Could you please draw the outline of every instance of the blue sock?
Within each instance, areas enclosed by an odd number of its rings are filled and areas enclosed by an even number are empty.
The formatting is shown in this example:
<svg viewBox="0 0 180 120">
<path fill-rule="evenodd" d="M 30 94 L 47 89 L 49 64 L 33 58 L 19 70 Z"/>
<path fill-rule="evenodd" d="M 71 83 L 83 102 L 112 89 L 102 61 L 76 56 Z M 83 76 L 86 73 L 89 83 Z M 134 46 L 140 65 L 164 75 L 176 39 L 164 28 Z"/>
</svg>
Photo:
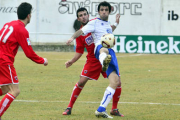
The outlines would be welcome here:
<svg viewBox="0 0 180 120">
<path fill-rule="evenodd" d="M 99 112 L 103 112 L 106 111 L 106 108 L 105 108 L 101 106 L 98 106 L 100 107 L 96 110 Z"/>
</svg>

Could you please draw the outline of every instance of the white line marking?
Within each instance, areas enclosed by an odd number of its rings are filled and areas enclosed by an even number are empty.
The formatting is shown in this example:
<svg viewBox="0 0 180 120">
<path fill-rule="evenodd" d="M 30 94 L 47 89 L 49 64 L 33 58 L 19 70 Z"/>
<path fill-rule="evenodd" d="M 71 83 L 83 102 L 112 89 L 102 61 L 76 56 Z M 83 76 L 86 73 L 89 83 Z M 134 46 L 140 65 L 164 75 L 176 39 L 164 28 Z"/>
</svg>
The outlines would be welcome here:
<svg viewBox="0 0 180 120">
<path fill-rule="evenodd" d="M 59 58 L 53 59 L 55 58 L 51 59 L 52 60 L 64 61 L 68 61 L 72 59 L 73 58 L 69 58 L 63 59 Z M 81 60 L 88 60 L 85 58 L 82 58 L 78 59 L 78 61 Z"/>
<path fill-rule="evenodd" d="M 153 105 L 169 105 L 180 106 L 180 104 L 168 103 L 155 103 L 141 102 L 118 102 L 121 104 L 138 104 Z M 69 101 L 46 101 L 32 100 L 13 100 L 17 102 L 21 102 L 36 103 L 69 103 Z M 87 104 L 85 103 L 92 104 L 99 104 L 100 102 L 86 101 L 75 101 L 80 103 L 84 103 Z"/>
<path fill-rule="evenodd" d="M 116 56 L 117 58 L 122 57 L 132 57 L 137 56 L 148 55 L 150 54 L 136 54 L 132 55 L 128 55 L 120 56 Z M 62 60 L 62 61 L 66 60 L 70 60 L 72 58 L 68 59 L 52 59 L 55 60 Z M 88 60 L 85 58 L 81 58 L 78 60 Z"/>
</svg>

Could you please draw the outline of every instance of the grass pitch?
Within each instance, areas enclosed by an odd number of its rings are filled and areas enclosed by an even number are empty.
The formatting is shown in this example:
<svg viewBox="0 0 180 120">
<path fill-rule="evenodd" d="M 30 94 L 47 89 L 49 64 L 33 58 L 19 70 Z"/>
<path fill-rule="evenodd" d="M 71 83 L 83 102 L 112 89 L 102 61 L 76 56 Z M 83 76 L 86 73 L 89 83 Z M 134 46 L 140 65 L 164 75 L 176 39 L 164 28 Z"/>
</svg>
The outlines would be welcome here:
<svg viewBox="0 0 180 120">
<path fill-rule="evenodd" d="M 86 61 L 85 54 L 74 65 L 67 69 L 65 67 L 64 63 L 69 60 L 74 56 L 74 52 L 37 52 L 37 54 L 48 59 L 49 64 L 46 68 L 42 65 L 38 65 L 26 58 L 23 52 L 19 52 L 16 57 L 15 66 L 19 80 L 21 93 L 11 105 L 9 109 L 5 113 L 2 118 L 4 120 L 91 120 L 97 119 L 94 114 L 95 111 L 98 107 L 103 96 L 105 90 L 109 83 L 108 79 L 105 79 L 101 76 L 98 81 L 89 81 L 82 91 L 76 102 L 72 111 L 72 115 L 68 116 L 63 116 L 62 113 L 66 108 L 69 102 L 72 90 L 74 86 L 79 79 L 79 76 Z M 114 117 L 114 119 L 131 120 L 180 120 L 180 63 L 179 65 L 180 55 L 143 54 L 122 54 L 118 53 L 117 56 L 121 75 L 122 87 L 122 93 L 118 107 L 120 112 L 126 116 L 122 118 Z M 111 107 L 111 102 L 106 109 L 109 114 Z"/>
</svg>

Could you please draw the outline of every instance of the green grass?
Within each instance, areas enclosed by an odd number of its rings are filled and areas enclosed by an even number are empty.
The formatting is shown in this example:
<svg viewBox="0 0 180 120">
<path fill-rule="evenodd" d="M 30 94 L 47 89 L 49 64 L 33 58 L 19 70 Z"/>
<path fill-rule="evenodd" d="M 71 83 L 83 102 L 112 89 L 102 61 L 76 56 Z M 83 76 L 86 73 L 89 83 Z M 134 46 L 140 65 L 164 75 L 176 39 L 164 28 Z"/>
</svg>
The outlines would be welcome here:
<svg viewBox="0 0 180 120">
<path fill-rule="evenodd" d="M 4 120 L 71 120 L 98 120 L 94 114 L 95 111 L 98 107 L 103 96 L 105 90 L 109 83 L 108 79 L 103 79 L 102 75 L 98 81 L 89 81 L 84 88 L 77 100 L 72 111 L 72 115 L 68 116 L 63 116 L 62 113 L 66 108 L 69 102 L 72 90 L 74 86 L 79 79 L 79 76 L 86 61 L 85 55 L 71 67 L 66 70 L 64 63 L 69 60 L 74 56 L 74 52 L 37 52 L 38 55 L 48 58 L 49 64 L 48 66 L 38 65 L 26 58 L 23 52 L 19 52 L 16 57 L 15 62 L 15 66 L 19 80 L 21 93 L 11 105 L 9 109 L 5 113 L 2 118 Z M 136 54 L 122 54 L 118 53 L 117 56 L 121 73 L 122 91 L 120 102 L 118 105 L 120 112 L 124 114 L 125 118 L 114 117 L 114 119 L 131 120 L 180 120 L 180 63 L 179 65 L 180 55 L 143 54 L 142 55 Z M 106 109 L 109 114 L 111 107 L 111 102 Z M 95 103 L 86 103 L 90 101 Z M 154 104 L 148 104 L 153 102 Z M 156 103 L 162 103 L 160 104 L 155 104 Z"/>
</svg>

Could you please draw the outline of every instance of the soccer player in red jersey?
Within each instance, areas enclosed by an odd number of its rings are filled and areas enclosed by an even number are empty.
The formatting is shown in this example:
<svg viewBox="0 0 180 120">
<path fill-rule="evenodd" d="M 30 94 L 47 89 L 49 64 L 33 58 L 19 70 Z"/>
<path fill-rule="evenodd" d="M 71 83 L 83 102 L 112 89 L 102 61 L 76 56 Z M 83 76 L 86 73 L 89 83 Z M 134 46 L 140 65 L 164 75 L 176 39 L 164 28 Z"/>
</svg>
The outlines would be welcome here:
<svg viewBox="0 0 180 120">
<path fill-rule="evenodd" d="M 33 61 L 39 64 L 44 64 L 44 66 L 48 65 L 48 62 L 46 58 L 39 57 L 33 50 L 29 39 L 29 34 L 25 27 L 28 23 L 30 23 L 32 7 L 31 4 L 24 2 L 19 5 L 17 9 L 18 20 L 13 21 L 6 23 L 0 31 L 0 87 L 1 85 L 0 92 L 0 96 L 6 94 L 2 99 L 0 102 L 0 119 L 3 114 L 9 107 L 10 105 L 13 101 L 19 94 L 20 93 L 18 77 L 17 76 L 16 71 L 13 64 L 14 64 L 14 59 L 20 45 L 26 56 Z"/>
<path fill-rule="evenodd" d="M 94 51 L 95 46 L 93 42 L 94 42 L 93 37 L 92 39 L 91 33 L 90 33 L 86 35 L 82 35 L 77 38 L 76 39 L 76 52 L 74 57 L 69 61 L 68 60 L 65 64 L 67 69 L 69 67 L 79 59 L 82 55 L 84 51 L 84 48 L 86 48 L 88 53 L 86 57 L 87 57 L 87 60 L 81 73 L 80 79 L 76 84 L 73 89 L 69 104 L 67 108 L 63 113 L 63 115 L 71 115 L 71 111 L 75 102 L 81 91 L 85 85 L 88 80 L 97 80 L 99 77 L 101 72 L 104 78 L 108 78 L 107 77 L 106 73 L 102 71 L 102 67 L 101 64 L 98 59 L 95 58 Z M 113 100 L 111 114 L 117 116 L 122 116 L 123 118 L 123 115 L 118 112 L 117 105 L 120 97 L 121 91 L 121 84 L 120 82 L 118 86 L 116 89 L 115 93 L 113 97 Z M 81 28 L 88 23 L 89 19 L 89 15 L 87 9 L 82 7 L 77 10 L 77 18 L 81 23 L 82 24 Z M 119 18 L 117 15 L 116 20 L 116 22 L 119 23 Z M 114 30 L 115 28 L 115 26 L 111 26 L 113 27 Z"/>
</svg>

